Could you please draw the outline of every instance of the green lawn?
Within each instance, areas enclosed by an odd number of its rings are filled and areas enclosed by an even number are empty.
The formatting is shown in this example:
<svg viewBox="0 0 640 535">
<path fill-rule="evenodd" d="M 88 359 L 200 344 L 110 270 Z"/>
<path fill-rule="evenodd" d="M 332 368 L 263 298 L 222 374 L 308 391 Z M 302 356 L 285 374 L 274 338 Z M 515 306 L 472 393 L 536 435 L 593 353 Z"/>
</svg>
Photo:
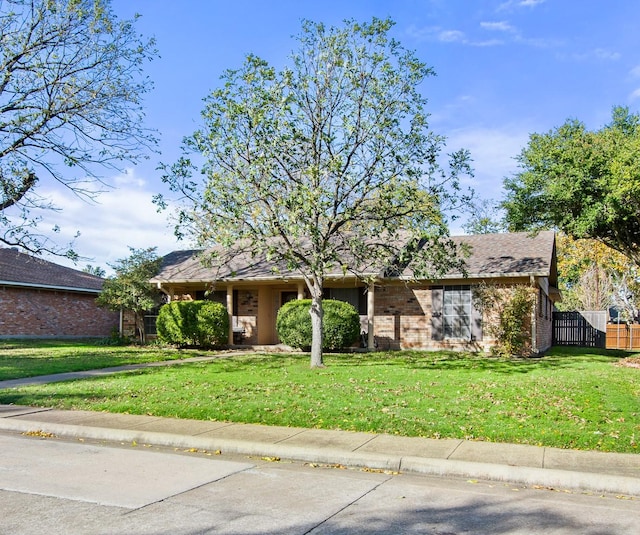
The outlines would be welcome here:
<svg viewBox="0 0 640 535">
<path fill-rule="evenodd" d="M 181 352 L 150 347 L 101 345 L 95 340 L 0 340 L 0 380 L 4 380 L 75 371 L 79 371 L 138 363 L 168 360 L 184 357 Z"/>
<path fill-rule="evenodd" d="M 579 449 L 638 453 L 640 438 L 640 369 L 616 366 L 622 353 L 580 349 L 556 348 L 542 359 L 507 360 L 457 353 L 403 352 L 339 355 L 326 355 L 327 369 L 310 370 L 307 355 L 257 355 L 216 360 L 210 362 L 141 370 L 109 377 L 0 391 L 0 403 L 9 403 L 188 418 L 374 432 L 438 438 L 460 438 L 498 442 L 509 442 Z"/>
</svg>

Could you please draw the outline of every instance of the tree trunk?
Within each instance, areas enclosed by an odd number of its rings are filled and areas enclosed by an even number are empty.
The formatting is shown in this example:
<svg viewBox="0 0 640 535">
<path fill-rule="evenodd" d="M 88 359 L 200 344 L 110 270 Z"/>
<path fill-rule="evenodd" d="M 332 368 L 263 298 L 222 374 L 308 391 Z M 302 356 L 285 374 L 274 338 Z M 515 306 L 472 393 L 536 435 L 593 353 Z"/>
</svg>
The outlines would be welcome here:
<svg viewBox="0 0 640 535">
<path fill-rule="evenodd" d="M 135 317 L 135 321 L 138 332 L 141 345 L 145 345 L 145 337 L 144 320 L 144 316 L 136 312 L 134 313 Z"/>
<path fill-rule="evenodd" d="M 315 368 L 324 367 L 323 360 L 323 315 L 322 292 L 322 288 L 315 287 L 312 292 L 312 302 L 310 310 L 312 326 L 311 363 L 310 364 L 311 368 Z"/>
</svg>

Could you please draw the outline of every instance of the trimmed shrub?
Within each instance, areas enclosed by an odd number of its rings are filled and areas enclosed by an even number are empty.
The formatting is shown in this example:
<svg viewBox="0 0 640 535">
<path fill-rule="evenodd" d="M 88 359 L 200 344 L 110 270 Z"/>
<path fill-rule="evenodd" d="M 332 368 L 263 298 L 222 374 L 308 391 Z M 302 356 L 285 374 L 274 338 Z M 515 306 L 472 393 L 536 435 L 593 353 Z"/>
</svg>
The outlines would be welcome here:
<svg viewBox="0 0 640 535">
<path fill-rule="evenodd" d="M 328 299 L 323 301 L 323 350 L 333 350 L 348 347 L 354 343 L 360 336 L 360 321 L 358 312 L 350 303 Z M 292 347 L 308 350 L 311 346 L 312 336 L 312 329 L 310 312 L 311 304 L 311 299 L 289 301 L 279 310 L 276 323 L 277 332 L 281 342 Z"/>
<path fill-rule="evenodd" d="M 158 337 L 162 342 L 180 346 L 211 347 L 227 344 L 229 324 L 227 311 L 224 305 L 209 301 L 175 301 L 162 306 L 159 312 L 156 325 Z"/>
</svg>

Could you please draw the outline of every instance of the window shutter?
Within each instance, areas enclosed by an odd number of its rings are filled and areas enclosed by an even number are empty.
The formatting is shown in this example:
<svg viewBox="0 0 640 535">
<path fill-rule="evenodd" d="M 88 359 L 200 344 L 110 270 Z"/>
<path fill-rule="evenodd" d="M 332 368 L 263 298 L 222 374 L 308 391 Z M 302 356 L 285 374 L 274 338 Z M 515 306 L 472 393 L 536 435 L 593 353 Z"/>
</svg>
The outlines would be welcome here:
<svg viewBox="0 0 640 535">
<path fill-rule="evenodd" d="M 439 341 L 444 339 L 443 314 L 443 297 L 444 291 L 443 287 L 432 287 L 431 294 L 431 336 L 432 340 Z"/>
<path fill-rule="evenodd" d="M 482 310 L 476 306 L 476 304 L 472 302 L 471 311 L 471 337 L 472 341 L 481 341 L 483 337 L 482 316 Z"/>
</svg>

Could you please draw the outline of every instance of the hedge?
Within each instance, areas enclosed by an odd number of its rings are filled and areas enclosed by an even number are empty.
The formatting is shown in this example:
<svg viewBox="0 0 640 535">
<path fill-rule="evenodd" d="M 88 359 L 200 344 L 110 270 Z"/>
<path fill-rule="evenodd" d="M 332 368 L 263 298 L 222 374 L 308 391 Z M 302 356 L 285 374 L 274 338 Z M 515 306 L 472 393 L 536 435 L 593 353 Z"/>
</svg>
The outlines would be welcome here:
<svg viewBox="0 0 640 535">
<path fill-rule="evenodd" d="M 162 306 L 159 312 L 156 325 L 158 337 L 162 342 L 179 346 L 210 347 L 223 345 L 228 342 L 229 323 L 228 314 L 225 306 L 219 303 L 208 301 L 175 301 Z"/>
<path fill-rule="evenodd" d="M 323 301 L 323 350 L 335 350 L 351 346 L 360 337 L 360 320 L 358 312 L 350 303 L 328 299 Z M 276 324 L 277 331 L 281 342 L 292 347 L 307 350 L 311 347 L 312 333 L 311 317 L 310 313 L 311 303 L 310 299 L 291 301 L 282 306 L 278 313 Z"/>
</svg>

